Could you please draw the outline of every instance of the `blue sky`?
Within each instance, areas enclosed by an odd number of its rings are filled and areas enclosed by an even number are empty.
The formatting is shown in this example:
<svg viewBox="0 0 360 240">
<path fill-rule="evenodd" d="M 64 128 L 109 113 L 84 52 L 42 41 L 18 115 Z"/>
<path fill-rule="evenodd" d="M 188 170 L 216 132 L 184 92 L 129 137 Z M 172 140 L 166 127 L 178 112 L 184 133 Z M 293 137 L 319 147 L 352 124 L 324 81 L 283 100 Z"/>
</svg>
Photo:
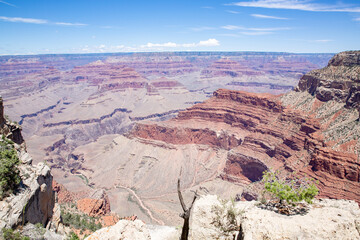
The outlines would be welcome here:
<svg viewBox="0 0 360 240">
<path fill-rule="evenodd" d="M 79 53 L 112 52 L 185 51 L 264 51 L 287 52 L 338 52 L 346 50 L 360 50 L 360 0 L 354 0 L 237 0 L 231 1 L 221 0 L 77 0 L 0 0 L 0 55 L 16 54 Z"/>
</svg>

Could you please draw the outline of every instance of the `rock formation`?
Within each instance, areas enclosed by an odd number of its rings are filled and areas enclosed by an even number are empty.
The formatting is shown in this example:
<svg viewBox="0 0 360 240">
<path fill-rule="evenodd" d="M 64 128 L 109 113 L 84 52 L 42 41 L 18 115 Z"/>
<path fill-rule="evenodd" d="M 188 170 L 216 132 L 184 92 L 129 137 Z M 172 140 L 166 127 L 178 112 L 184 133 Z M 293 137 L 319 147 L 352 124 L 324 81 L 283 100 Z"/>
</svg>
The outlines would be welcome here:
<svg viewBox="0 0 360 240">
<path fill-rule="evenodd" d="M 271 239 L 308 239 L 360 239 L 360 213 L 359 206 L 353 201 L 324 199 L 316 202 L 311 206 L 307 213 L 302 215 L 286 216 L 265 209 L 261 209 L 256 201 L 246 202 L 236 202 L 232 211 L 237 211 L 241 213 L 236 216 L 237 222 L 240 226 L 238 231 L 228 231 L 227 226 L 218 226 L 214 223 L 219 223 L 218 209 L 225 209 L 225 211 L 230 208 L 229 203 L 225 204 L 220 202 L 217 196 L 212 195 L 203 196 L 195 203 L 190 227 L 191 231 L 191 239 L 224 239 L 233 240 L 235 235 L 238 239 L 250 240 Z M 220 225 L 224 219 L 220 219 Z"/>
<path fill-rule="evenodd" d="M 126 220 L 120 220 L 118 223 L 113 226 L 100 229 L 86 238 L 86 240 L 91 240 L 112 239 L 135 240 L 149 240 L 151 239 L 149 231 L 143 222 L 139 220 L 132 221 Z"/>
<path fill-rule="evenodd" d="M 32 160 L 28 153 L 25 150 L 24 145 L 19 145 L 23 142 L 19 126 L 6 120 L 1 127 L 0 131 L 5 137 L 13 140 L 21 162 L 19 168 L 22 181 L 18 190 L 13 194 L 0 201 L 0 228 L 6 227 L 10 228 L 28 223 L 40 223 L 44 226 L 48 223 L 53 214 L 53 209 L 55 201 L 54 193 L 52 190 L 52 176 L 50 172 L 50 168 L 43 163 L 39 163 L 36 167 L 32 165 Z M 4 115 L 0 115 L 0 119 L 4 119 Z M 3 108 L 1 99 L 0 104 L 2 110 Z"/>
<path fill-rule="evenodd" d="M 360 55 L 359 51 L 340 52 L 330 60 L 328 65 L 324 69 L 314 70 L 303 76 L 300 80 L 297 90 L 300 91 L 306 91 L 313 95 L 322 102 L 333 100 L 346 103 L 346 107 L 353 108 L 359 108 L 360 100 L 360 85 L 359 81 L 360 77 Z"/>
<path fill-rule="evenodd" d="M 360 210 L 358 205 L 353 201 L 324 199 L 315 201 L 314 204 L 307 206 L 307 210 L 304 214 L 300 214 L 289 216 L 283 215 L 261 208 L 261 204 L 255 201 L 247 202 L 237 202 L 233 203 L 219 199 L 217 195 L 203 195 L 195 202 L 191 217 L 189 239 L 193 240 L 206 239 L 211 240 L 220 239 L 229 240 L 238 239 L 251 240 L 274 239 L 296 239 L 300 238 L 309 239 L 342 239 L 351 240 L 360 238 Z M 180 232 L 171 227 L 161 226 L 146 225 L 139 220 L 132 221 L 126 220 L 120 220 L 116 225 L 101 229 L 90 235 L 86 240 L 107 239 L 132 239 L 173 240 L 179 239 Z M 228 226 L 233 225 L 237 227 L 233 229 Z M 230 210 L 232 214 L 228 214 Z"/>
</svg>

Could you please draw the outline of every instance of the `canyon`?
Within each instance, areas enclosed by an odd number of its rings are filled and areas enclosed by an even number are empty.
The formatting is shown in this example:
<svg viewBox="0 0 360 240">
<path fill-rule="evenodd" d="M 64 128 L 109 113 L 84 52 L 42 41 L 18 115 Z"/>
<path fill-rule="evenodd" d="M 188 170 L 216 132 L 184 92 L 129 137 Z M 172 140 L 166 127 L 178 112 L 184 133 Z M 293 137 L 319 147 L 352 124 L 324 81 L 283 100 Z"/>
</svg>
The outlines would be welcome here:
<svg viewBox="0 0 360 240">
<path fill-rule="evenodd" d="M 264 170 L 279 170 L 284 178 L 294 172 L 301 176 L 309 176 L 319 181 L 320 197 L 341 198 L 359 201 L 359 70 L 359 52 L 344 52 L 333 57 L 324 69 L 332 54 L 244 53 L 207 53 L 153 53 L 35 56 L 10 56 L 0 57 L 0 85 L 5 107 L 10 118 L 22 124 L 27 149 L 36 163 L 45 161 L 51 167 L 54 179 L 71 191 L 78 192 L 102 190 L 107 194 L 106 203 L 100 211 L 109 211 L 108 201 L 112 211 L 122 216 L 136 215 L 147 223 L 177 225 L 182 220 L 177 216 L 181 209 L 177 198 L 176 183 L 180 174 L 185 198 L 191 198 L 195 190 L 228 198 L 248 192 L 255 196 L 258 192 L 260 179 Z"/>
</svg>

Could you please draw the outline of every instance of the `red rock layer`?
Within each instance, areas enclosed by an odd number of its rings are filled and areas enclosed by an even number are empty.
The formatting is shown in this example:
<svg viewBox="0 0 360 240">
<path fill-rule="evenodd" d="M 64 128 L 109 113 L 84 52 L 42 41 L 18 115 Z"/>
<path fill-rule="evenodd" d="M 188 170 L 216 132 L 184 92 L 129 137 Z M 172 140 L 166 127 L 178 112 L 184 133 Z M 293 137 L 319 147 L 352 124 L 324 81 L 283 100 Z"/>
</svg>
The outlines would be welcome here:
<svg viewBox="0 0 360 240">
<path fill-rule="evenodd" d="M 81 211 L 92 217 L 104 216 L 110 213 L 110 206 L 108 202 L 108 200 L 102 199 L 95 199 L 85 198 L 77 201 L 77 208 Z"/>
<path fill-rule="evenodd" d="M 310 175 L 320 181 L 319 185 L 322 196 L 337 198 L 353 199 L 360 202 L 360 185 L 359 181 L 360 165 L 356 155 L 338 152 L 326 147 L 318 120 L 307 116 L 302 112 L 284 107 L 277 96 L 265 94 L 257 94 L 220 89 L 216 91 L 211 99 L 196 105 L 180 113 L 176 119 L 160 123 L 146 123 L 136 125 L 131 133 L 132 136 L 147 139 L 161 141 L 174 144 L 203 144 L 216 148 L 230 150 L 226 164 L 221 177 L 226 180 L 247 184 L 261 179 L 262 172 L 270 168 L 282 170 L 284 176 L 293 171 Z"/>
<path fill-rule="evenodd" d="M 111 213 L 110 207 L 110 203 L 109 199 L 107 195 L 103 190 L 99 191 L 87 192 L 71 192 L 66 189 L 63 185 L 53 181 L 53 189 L 56 193 L 57 198 L 57 202 L 61 204 L 66 203 L 70 203 L 76 201 L 77 207 L 79 210 L 91 216 L 97 217 L 100 216 L 105 216 Z"/>
<path fill-rule="evenodd" d="M 58 183 L 54 180 L 53 181 L 53 185 L 52 183 L 53 191 L 57 192 L 56 193 L 57 197 L 57 202 L 61 204 L 63 203 L 72 202 L 74 199 L 74 194 L 67 190 L 63 185 Z"/>
</svg>

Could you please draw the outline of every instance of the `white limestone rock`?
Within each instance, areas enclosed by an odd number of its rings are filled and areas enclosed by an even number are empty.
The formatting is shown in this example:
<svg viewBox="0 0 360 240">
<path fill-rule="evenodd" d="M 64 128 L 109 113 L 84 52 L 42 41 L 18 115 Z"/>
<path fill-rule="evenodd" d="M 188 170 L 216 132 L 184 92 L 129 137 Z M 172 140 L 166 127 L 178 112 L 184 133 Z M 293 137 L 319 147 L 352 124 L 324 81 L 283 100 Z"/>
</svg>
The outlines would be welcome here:
<svg viewBox="0 0 360 240">
<path fill-rule="evenodd" d="M 142 221 L 138 220 L 133 221 L 125 220 L 120 220 L 118 223 L 112 226 L 100 229 L 95 232 L 86 238 L 85 240 L 120 240 L 118 239 L 127 240 L 151 240 L 150 234 L 148 229 L 147 229 L 145 224 Z"/>
<path fill-rule="evenodd" d="M 359 206 L 354 201 L 325 199 L 316 202 L 310 207 L 309 212 L 303 215 L 296 215 L 288 216 L 279 214 L 272 211 L 259 208 L 256 201 L 248 202 L 239 202 L 235 203 L 235 209 L 240 212 L 241 231 L 244 240 L 271 239 L 335 239 L 347 240 L 360 239 L 360 213 Z M 222 233 L 218 226 L 214 226 L 214 220 L 216 217 L 214 214 L 214 206 L 221 206 L 221 202 L 214 196 L 203 196 L 195 202 L 193 210 L 191 223 L 190 227 L 191 231 L 191 239 L 234 239 Z M 235 231 L 235 235 L 240 233 Z"/>
</svg>

